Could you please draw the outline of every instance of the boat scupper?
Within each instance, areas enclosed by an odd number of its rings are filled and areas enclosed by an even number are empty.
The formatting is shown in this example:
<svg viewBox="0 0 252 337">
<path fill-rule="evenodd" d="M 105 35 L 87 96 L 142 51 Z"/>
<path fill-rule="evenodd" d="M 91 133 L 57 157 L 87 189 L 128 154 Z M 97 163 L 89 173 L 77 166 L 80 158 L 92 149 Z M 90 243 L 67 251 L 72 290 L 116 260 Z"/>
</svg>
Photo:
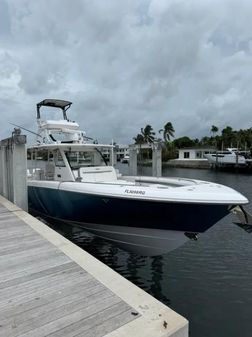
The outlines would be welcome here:
<svg viewBox="0 0 252 337">
<path fill-rule="evenodd" d="M 69 121 L 66 115 L 66 109 L 71 105 L 68 101 L 50 100 L 44 100 L 38 104 L 38 116 L 39 135 L 37 144 L 28 149 L 28 155 L 30 159 L 30 167 L 28 173 L 28 194 L 30 211 L 52 222 L 62 222 L 72 225 L 79 226 L 89 232 L 112 241 L 124 248 L 145 255 L 157 255 L 162 254 L 178 247 L 191 238 L 196 238 L 197 233 L 202 233 L 226 215 L 236 206 L 245 204 L 249 201 L 242 195 L 229 187 L 209 182 L 192 179 L 160 177 L 121 176 L 113 165 L 109 165 L 102 154 L 104 149 L 114 150 L 112 145 L 90 143 L 84 133 L 80 131 L 77 123 Z M 40 114 L 41 106 L 51 106 L 60 108 L 63 112 L 63 121 L 42 120 Z M 63 140 L 54 136 L 53 132 L 59 136 L 63 136 Z"/>
</svg>

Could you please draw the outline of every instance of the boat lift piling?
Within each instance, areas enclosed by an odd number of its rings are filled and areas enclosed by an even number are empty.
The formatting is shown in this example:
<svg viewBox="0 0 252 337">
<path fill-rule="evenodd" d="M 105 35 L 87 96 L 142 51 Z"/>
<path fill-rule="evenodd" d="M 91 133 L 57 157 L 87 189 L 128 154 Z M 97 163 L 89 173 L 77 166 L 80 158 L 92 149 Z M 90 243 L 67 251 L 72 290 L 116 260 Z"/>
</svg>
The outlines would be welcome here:
<svg viewBox="0 0 252 337">
<path fill-rule="evenodd" d="M 129 154 L 130 158 L 129 165 L 129 175 L 136 176 L 137 176 L 137 154 L 143 149 L 152 149 L 152 176 L 159 177 L 163 176 L 162 175 L 162 150 L 161 143 L 159 142 L 155 142 L 151 144 L 134 144 L 129 146 Z"/>
<path fill-rule="evenodd" d="M 162 150 L 161 143 L 159 142 L 154 142 L 152 148 L 152 175 L 157 177 L 161 177 L 162 175 Z"/>
<path fill-rule="evenodd" d="M 26 177 L 27 170 L 26 151 L 26 135 L 22 135 L 20 129 L 14 128 L 14 130 L 11 137 L 1 140 L 0 145 L 0 194 L 27 212 L 28 207 L 27 194 L 27 182 Z"/>
</svg>

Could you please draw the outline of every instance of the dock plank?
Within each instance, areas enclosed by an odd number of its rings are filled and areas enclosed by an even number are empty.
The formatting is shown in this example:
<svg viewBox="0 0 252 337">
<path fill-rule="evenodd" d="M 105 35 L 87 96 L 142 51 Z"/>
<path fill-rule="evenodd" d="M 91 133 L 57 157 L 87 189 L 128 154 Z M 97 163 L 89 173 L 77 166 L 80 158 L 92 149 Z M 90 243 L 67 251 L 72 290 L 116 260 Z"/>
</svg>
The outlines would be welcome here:
<svg viewBox="0 0 252 337">
<path fill-rule="evenodd" d="M 29 310 L 33 310 L 38 307 L 49 304 L 52 302 L 55 302 L 59 300 L 65 301 L 69 296 L 80 296 L 80 289 L 78 284 L 70 284 L 64 288 L 64 290 L 51 293 L 47 293 L 42 296 L 38 296 L 31 299 L 24 300 L 20 305 L 16 305 L 12 307 L 7 306 L 0 311 L 0 316 L 2 320 L 8 319 L 9 318 L 18 315 L 23 312 L 28 312 Z M 85 289 L 81 291 L 81 295 L 87 292 L 91 291 L 95 291 L 100 285 L 94 286 L 92 278 L 85 281 Z M 81 281 L 80 284 L 84 284 Z"/>
<path fill-rule="evenodd" d="M 23 274 L 26 274 L 28 268 L 31 272 L 33 271 L 37 271 L 39 266 L 39 264 L 44 264 L 50 266 L 52 262 L 58 263 L 57 259 L 62 260 L 61 263 L 64 261 L 68 262 L 69 260 L 63 255 L 59 253 L 61 252 L 55 252 L 55 255 L 53 255 L 54 251 L 48 249 L 48 251 L 45 251 L 41 252 L 39 258 L 33 255 L 31 256 L 27 256 L 23 257 L 23 259 L 18 256 L 15 261 L 15 259 L 7 259 L 1 263 L 0 261 L 0 267 L 1 279 L 8 275 L 8 277 L 14 276 L 12 277 L 15 278 L 15 272 L 21 272 L 22 274 L 22 265 L 23 267 Z"/>
<path fill-rule="evenodd" d="M 30 261 L 30 264 L 26 264 L 22 265 L 21 263 L 13 265 L 9 268 L 5 268 L 0 269 L 1 282 L 3 281 L 10 280 L 14 278 L 20 277 L 27 274 L 42 271 L 49 268 L 50 267 L 57 266 L 63 264 L 69 263 L 69 259 L 65 256 L 63 255 L 59 255 L 56 260 L 55 256 L 50 256 L 44 259 L 37 261 L 36 260 Z"/>
<path fill-rule="evenodd" d="M 55 274 L 69 269 L 76 268 L 76 266 L 74 262 L 68 262 L 68 263 L 57 265 L 59 266 L 54 266 L 49 268 L 42 271 L 31 273 L 28 274 L 20 277 L 14 278 L 11 279 L 6 281 L 0 282 L 0 290 L 15 286 L 19 286 L 29 281 L 34 280 L 38 278 L 44 277 L 48 275 Z"/>
<path fill-rule="evenodd" d="M 0 311 L 2 307 L 8 305 L 9 301 L 13 304 L 20 304 L 24 300 L 31 299 L 37 296 L 42 296 L 46 293 L 52 293 L 56 291 L 60 291 L 64 289 L 64 286 L 67 286 L 69 284 L 77 284 L 81 281 L 85 282 L 90 276 L 87 274 L 80 278 L 80 271 L 76 271 L 68 275 L 64 275 L 64 277 L 56 276 L 49 279 L 44 277 L 44 280 L 38 282 L 34 281 L 35 282 L 29 282 L 33 285 L 22 287 L 18 287 L 16 291 L 13 287 L 9 288 L 5 291 L 1 291 L 0 298 Z"/>
<path fill-rule="evenodd" d="M 130 309 L 126 306 L 120 304 L 117 309 L 115 306 L 111 307 L 86 321 L 85 328 L 81 327 L 78 331 L 74 331 L 78 333 L 75 337 L 81 337 L 85 335 L 85 337 L 102 336 L 110 332 L 112 327 L 115 328 L 119 327 L 123 324 L 130 322 L 132 318 L 132 309 Z M 144 336 L 144 331 L 143 334 Z"/>
<path fill-rule="evenodd" d="M 106 305 L 106 300 L 113 303 L 112 294 L 107 294 L 106 289 L 100 286 L 93 291 L 89 289 L 90 293 L 85 296 L 79 293 L 79 297 L 75 296 L 70 296 L 63 301 L 62 299 L 55 302 L 51 302 L 46 305 L 38 307 L 34 310 L 26 311 L 21 314 L 15 316 L 15 322 L 19 329 L 13 329 L 12 326 L 13 319 L 10 319 L 1 323 L 2 327 L 2 332 L 6 334 L 6 335 L 11 334 L 13 337 L 36 329 L 49 323 L 54 322 L 58 320 L 65 320 L 66 316 L 75 315 L 77 312 L 79 316 L 81 312 L 84 313 L 84 310 L 95 311 L 97 306 L 101 306 L 101 307 Z"/>
<path fill-rule="evenodd" d="M 136 319 L 131 313 L 133 309 L 125 302 L 57 248 L 30 227 L 13 213 L 0 204 L 0 337 L 17 337 L 76 336 L 82 334 L 95 337 L 114 330 L 125 323 Z"/>
<path fill-rule="evenodd" d="M 94 314 L 91 314 L 87 317 L 74 323 L 67 327 L 63 327 L 59 330 L 56 331 L 52 334 L 48 336 L 53 337 L 62 337 L 60 336 L 69 337 L 80 337 L 84 336 L 87 337 L 91 337 L 95 336 L 98 337 L 103 336 L 108 333 L 114 329 L 127 323 L 132 319 L 132 310 L 128 308 L 124 302 L 119 302 L 105 308 L 106 309 L 100 308 L 102 309 Z M 46 337 L 42 335 L 38 337 Z M 26 337 L 31 337 L 29 336 L 23 336 Z M 117 320 L 115 319 L 117 316 Z"/>
<path fill-rule="evenodd" d="M 80 332 L 88 331 L 95 323 L 99 323 L 100 322 L 95 320 L 99 318 L 99 313 L 102 317 L 106 317 L 106 310 L 116 312 L 117 308 L 125 305 L 117 296 L 111 297 L 101 300 L 92 305 L 89 305 L 88 308 L 83 308 L 70 314 L 60 318 L 52 321 L 47 324 L 43 325 L 36 329 L 31 326 L 32 330 L 20 335 L 20 337 L 34 337 L 32 336 L 41 337 L 49 336 L 54 337 L 62 336 L 66 337 L 75 336 Z M 117 306 L 113 305 L 117 304 Z M 16 335 L 12 336 L 16 337 Z M 111 328 L 114 329 L 114 327 Z"/>
<path fill-rule="evenodd" d="M 40 247 L 46 246 L 46 245 L 45 241 L 38 238 L 33 238 L 31 242 L 31 240 L 25 240 L 23 239 L 16 243 L 17 244 L 13 243 L 8 245 L 1 246 L 0 251 L 0 257 L 5 255 L 9 255 L 8 258 L 13 254 L 21 253 L 22 252 L 35 249 L 35 248 Z"/>
</svg>

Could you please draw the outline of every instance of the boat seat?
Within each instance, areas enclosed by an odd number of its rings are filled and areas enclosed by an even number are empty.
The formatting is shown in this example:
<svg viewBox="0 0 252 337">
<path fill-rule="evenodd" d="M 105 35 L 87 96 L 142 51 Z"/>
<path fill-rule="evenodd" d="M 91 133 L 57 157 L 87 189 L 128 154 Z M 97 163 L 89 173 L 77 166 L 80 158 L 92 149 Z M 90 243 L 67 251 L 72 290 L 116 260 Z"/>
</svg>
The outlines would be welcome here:
<svg viewBox="0 0 252 337">
<path fill-rule="evenodd" d="M 81 176 L 83 182 L 106 182 L 117 181 L 117 174 L 115 169 L 111 166 L 95 166 L 93 167 L 81 167 L 80 170 L 80 178 Z"/>
</svg>

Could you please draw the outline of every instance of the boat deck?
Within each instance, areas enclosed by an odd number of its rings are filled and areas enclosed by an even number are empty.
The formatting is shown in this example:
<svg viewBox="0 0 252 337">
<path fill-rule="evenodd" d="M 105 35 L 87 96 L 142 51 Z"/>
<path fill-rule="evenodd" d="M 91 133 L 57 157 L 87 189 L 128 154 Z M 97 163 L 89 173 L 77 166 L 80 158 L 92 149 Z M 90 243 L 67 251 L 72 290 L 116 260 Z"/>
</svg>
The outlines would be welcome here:
<svg viewBox="0 0 252 337">
<path fill-rule="evenodd" d="M 184 337 L 188 336 L 188 324 L 186 320 L 125 279 L 69 241 L 45 225 L 5 199 L 0 196 L 0 337 L 10 337 L 75 336 L 95 337 L 100 336 L 179 336 Z"/>
</svg>

